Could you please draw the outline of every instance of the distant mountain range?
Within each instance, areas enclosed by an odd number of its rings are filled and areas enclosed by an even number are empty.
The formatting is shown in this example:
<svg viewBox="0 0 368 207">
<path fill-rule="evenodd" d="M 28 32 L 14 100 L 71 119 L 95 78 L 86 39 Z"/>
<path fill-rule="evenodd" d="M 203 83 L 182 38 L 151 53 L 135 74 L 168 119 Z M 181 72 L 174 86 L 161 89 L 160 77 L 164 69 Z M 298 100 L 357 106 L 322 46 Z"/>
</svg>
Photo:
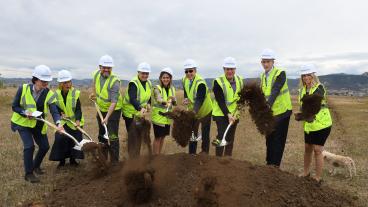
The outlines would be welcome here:
<svg viewBox="0 0 368 207">
<path fill-rule="evenodd" d="M 332 74 L 321 76 L 319 76 L 320 81 L 325 85 L 329 92 L 340 93 L 362 93 L 368 96 L 368 72 L 366 72 L 361 75 L 339 74 Z M 30 81 L 29 79 L 19 78 L 2 78 L 6 86 L 17 86 L 23 83 L 26 83 Z M 86 88 L 91 85 L 91 79 L 84 79 L 80 80 L 76 79 L 72 81 L 75 86 Z M 299 79 L 288 79 L 289 88 L 290 88 L 292 92 L 296 92 L 299 84 Z M 174 80 L 173 83 L 177 88 L 181 88 L 181 80 Z M 213 78 L 204 79 L 211 88 L 212 84 Z M 122 80 L 122 85 L 127 86 L 129 80 Z M 257 77 L 252 79 L 246 79 L 245 82 L 250 81 L 259 80 Z M 57 85 L 55 80 L 51 83 L 52 87 Z M 157 84 L 159 80 L 152 80 L 153 84 Z"/>
</svg>

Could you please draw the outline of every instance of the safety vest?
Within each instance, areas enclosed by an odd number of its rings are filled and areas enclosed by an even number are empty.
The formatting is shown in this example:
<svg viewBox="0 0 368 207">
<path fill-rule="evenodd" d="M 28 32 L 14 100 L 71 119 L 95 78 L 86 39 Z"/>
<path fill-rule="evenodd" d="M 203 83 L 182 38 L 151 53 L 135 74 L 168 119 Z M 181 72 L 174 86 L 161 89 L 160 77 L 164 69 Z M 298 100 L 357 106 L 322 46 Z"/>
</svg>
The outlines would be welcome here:
<svg viewBox="0 0 368 207">
<path fill-rule="evenodd" d="M 244 83 L 243 82 L 243 78 L 237 75 L 234 76 L 235 81 L 236 85 L 236 88 L 235 93 L 230 83 L 225 76 L 226 75 L 223 75 L 213 80 L 216 81 L 221 88 L 223 92 L 225 98 L 225 102 L 228 109 L 231 114 L 235 115 L 237 107 L 237 102 L 240 98 L 238 94 L 243 87 Z M 212 115 L 215 116 L 226 116 L 228 115 L 224 115 L 216 100 L 214 100 L 213 107 Z"/>
<path fill-rule="evenodd" d="M 152 122 L 157 125 L 166 125 L 171 124 L 171 119 L 168 118 L 159 114 L 159 112 L 166 112 L 167 108 L 157 101 L 153 95 L 152 101 L 153 105 L 152 109 L 151 118 Z M 161 87 L 160 85 L 156 85 L 155 88 L 159 90 L 162 98 L 162 101 L 167 102 L 169 97 L 175 97 L 175 89 L 172 85 L 170 88 L 167 95 L 166 90 L 166 89 Z M 172 111 L 170 108 L 169 111 Z"/>
<path fill-rule="evenodd" d="M 305 121 L 304 122 L 304 130 L 307 134 L 312 131 L 316 131 L 332 126 L 332 120 L 327 104 L 326 93 L 326 89 L 321 104 L 321 109 L 316 115 L 314 121 L 310 123 Z M 304 86 L 303 88 L 299 89 L 299 102 L 301 106 L 303 105 L 302 100 L 302 99 L 306 93 L 306 87 Z M 315 91 L 321 84 L 317 84 L 311 88 L 309 92 L 309 94 L 313 94 Z"/>
<path fill-rule="evenodd" d="M 31 112 L 37 111 L 37 106 L 31 92 L 31 85 L 29 84 L 23 84 L 22 88 L 22 92 L 20 100 L 20 105 L 23 110 Z M 21 115 L 19 113 L 13 112 L 11 119 L 12 122 L 20 126 L 26 127 L 33 128 L 36 126 L 37 120 L 35 119 L 28 119 L 28 118 Z M 49 90 L 47 94 L 46 98 L 44 102 L 44 109 L 43 114 L 44 119 L 46 119 L 48 114 L 49 107 L 49 104 L 55 103 L 56 101 L 56 94 L 50 90 Z M 41 131 L 42 135 L 47 133 L 47 125 L 45 124 L 44 123 Z"/>
<path fill-rule="evenodd" d="M 123 100 L 122 111 L 124 116 L 129 118 L 133 118 L 133 116 L 139 116 L 140 112 L 136 110 L 132 104 L 130 103 L 130 99 L 128 91 L 129 91 L 130 83 L 132 83 L 136 85 L 137 89 L 137 99 L 140 104 L 141 107 L 145 107 L 148 103 L 149 100 L 151 96 L 152 86 L 151 82 L 148 79 L 146 84 L 146 88 L 145 90 L 139 79 L 136 75 L 130 82 L 126 90 L 126 92 Z"/>
<path fill-rule="evenodd" d="M 77 101 L 79 99 L 80 95 L 80 91 L 74 88 L 71 88 L 68 93 L 66 99 L 66 103 L 65 103 L 62 95 L 62 91 L 59 89 L 56 90 L 57 98 L 56 104 L 64 113 L 66 117 L 70 119 L 74 122 L 76 121 L 75 112 Z M 61 120 L 61 123 L 62 125 L 67 124 L 68 127 L 72 129 L 76 130 L 76 129 L 73 124 L 67 121 Z M 83 126 L 84 124 L 84 119 L 83 114 L 80 121 L 80 126 Z"/>
<path fill-rule="evenodd" d="M 287 78 L 286 80 L 274 102 L 271 108 L 274 116 L 281 114 L 287 111 L 288 110 L 292 110 L 292 107 L 290 95 L 287 83 Z M 264 72 L 261 75 L 261 88 L 265 96 L 266 100 L 268 100 L 268 99 L 271 94 L 272 88 L 274 84 L 275 81 L 282 71 L 284 71 L 280 69 L 275 67 L 270 71 L 266 82 L 266 76 Z"/>
<path fill-rule="evenodd" d="M 100 70 L 96 70 L 93 75 L 94 79 L 95 87 L 95 92 L 97 100 L 97 104 L 102 112 L 107 112 L 111 104 L 111 97 L 109 97 L 109 92 L 117 80 L 119 83 L 119 87 L 120 85 L 120 81 L 118 77 L 114 74 L 112 73 L 106 80 L 102 88 L 101 87 L 100 81 L 101 77 Z M 119 88 L 119 95 L 115 110 L 118 110 L 122 108 L 122 96 L 120 92 L 120 86 Z"/>
<path fill-rule="evenodd" d="M 197 73 L 193 80 L 191 88 L 190 85 L 190 81 L 185 75 L 182 80 L 183 89 L 184 89 L 186 93 L 189 100 L 188 110 L 193 110 L 196 97 L 198 89 L 198 86 L 203 83 L 204 84 L 206 88 L 206 92 L 205 99 L 197 114 L 196 113 L 196 118 L 202 118 L 209 114 L 212 110 L 212 103 L 209 91 L 206 83 L 204 79 L 198 74 Z"/>
</svg>

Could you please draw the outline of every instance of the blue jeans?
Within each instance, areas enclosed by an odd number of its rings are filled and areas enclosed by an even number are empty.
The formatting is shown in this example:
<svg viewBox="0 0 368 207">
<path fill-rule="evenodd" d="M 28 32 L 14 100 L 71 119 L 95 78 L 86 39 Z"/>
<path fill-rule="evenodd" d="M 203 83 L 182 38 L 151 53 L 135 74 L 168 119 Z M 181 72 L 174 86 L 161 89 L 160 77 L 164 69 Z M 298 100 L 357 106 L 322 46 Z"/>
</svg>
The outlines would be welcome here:
<svg viewBox="0 0 368 207">
<path fill-rule="evenodd" d="M 45 156 L 49 149 L 49 144 L 48 139 L 46 133 L 44 136 L 41 132 L 41 129 L 37 128 L 33 128 L 23 127 L 18 125 L 14 127 L 16 128 L 14 129 L 18 131 L 23 142 L 23 152 L 24 162 L 25 174 L 29 174 L 33 173 L 34 168 L 39 168 Z M 35 151 L 34 141 L 38 146 L 39 148 L 36 155 L 34 159 L 33 160 L 34 149 Z"/>
</svg>

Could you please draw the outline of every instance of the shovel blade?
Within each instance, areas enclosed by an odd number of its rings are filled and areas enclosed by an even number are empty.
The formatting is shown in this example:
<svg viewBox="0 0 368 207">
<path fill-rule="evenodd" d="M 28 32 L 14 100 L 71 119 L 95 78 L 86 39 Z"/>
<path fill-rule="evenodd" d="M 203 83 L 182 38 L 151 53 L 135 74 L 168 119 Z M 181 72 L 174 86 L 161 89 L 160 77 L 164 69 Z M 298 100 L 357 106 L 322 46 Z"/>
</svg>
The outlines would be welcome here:
<svg viewBox="0 0 368 207">
<path fill-rule="evenodd" d="M 229 144 L 226 140 L 225 140 L 221 141 L 221 143 L 217 146 L 221 147 L 225 146 Z"/>
</svg>

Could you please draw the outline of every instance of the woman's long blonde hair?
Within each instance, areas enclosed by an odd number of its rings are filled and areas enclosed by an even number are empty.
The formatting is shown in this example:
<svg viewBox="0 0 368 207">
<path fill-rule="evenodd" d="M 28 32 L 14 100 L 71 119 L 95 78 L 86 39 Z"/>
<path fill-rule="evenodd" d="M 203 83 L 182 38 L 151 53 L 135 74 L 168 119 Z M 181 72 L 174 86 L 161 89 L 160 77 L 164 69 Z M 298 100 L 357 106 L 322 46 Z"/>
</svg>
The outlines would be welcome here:
<svg viewBox="0 0 368 207">
<path fill-rule="evenodd" d="M 60 82 L 58 86 L 58 90 L 59 88 L 62 92 L 62 86 L 64 83 L 65 82 Z M 73 87 L 73 84 L 71 80 L 71 87 Z"/>
<path fill-rule="evenodd" d="M 313 74 L 309 74 L 311 75 L 313 80 L 312 81 L 312 87 L 318 84 L 320 84 L 320 82 L 318 76 L 315 75 L 315 73 L 311 73 Z M 305 86 L 305 82 L 304 84 L 302 76 L 300 76 L 300 80 L 299 85 L 300 88 L 304 88 Z"/>
</svg>

